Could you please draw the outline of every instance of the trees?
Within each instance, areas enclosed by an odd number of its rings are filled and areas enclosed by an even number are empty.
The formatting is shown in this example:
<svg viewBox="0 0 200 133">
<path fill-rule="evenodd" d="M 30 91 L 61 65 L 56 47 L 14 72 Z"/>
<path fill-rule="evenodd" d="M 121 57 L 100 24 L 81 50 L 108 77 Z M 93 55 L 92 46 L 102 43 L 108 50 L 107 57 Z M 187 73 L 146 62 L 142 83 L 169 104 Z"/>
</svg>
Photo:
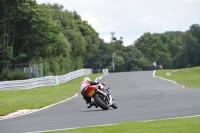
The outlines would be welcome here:
<svg viewBox="0 0 200 133">
<path fill-rule="evenodd" d="M 98 60 L 99 63 L 94 63 L 90 62 L 90 66 L 94 66 L 91 64 L 104 64 L 104 68 L 107 63 L 107 68 L 112 65 L 111 54 L 116 52 L 115 61 L 115 71 L 122 71 L 145 70 L 150 70 L 153 61 L 155 60 L 159 66 L 160 63 L 164 68 L 176 68 L 185 67 L 189 65 L 193 66 L 198 64 L 199 62 L 198 54 L 199 46 L 192 33 L 188 31 L 191 35 L 185 35 L 186 33 L 178 31 L 170 32 L 166 32 L 161 34 L 157 34 L 145 33 L 136 41 L 134 46 L 128 46 L 126 47 L 118 43 L 117 44 L 117 39 L 114 32 L 111 33 L 111 43 L 101 43 L 99 49 L 105 49 L 104 51 L 100 52 L 102 55 L 99 52 L 99 50 L 90 56 L 90 59 L 93 58 L 93 61 Z M 106 60 L 106 63 L 102 62 L 102 60 Z M 99 65 L 94 65 L 97 69 Z M 102 56 L 108 59 L 102 59 Z M 199 26 L 194 26 L 197 28 Z M 199 30 L 194 30 L 197 31 Z"/>
<path fill-rule="evenodd" d="M 15 51 L 14 47 L 15 47 L 16 42 L 15 39 L 20 35 L 16 32 L 20 29 L 19 28 L 17 25 L 17 23 L 23 19 L 26 19 L 25 16 L 21 16 L 25 14 L 23 13 L 28 11 L 24 8 L 26 4 L 28 9 L 29 7 L 34 4 L 31 4 L 32 1 L 27 1 L 25 2 L 21 0 L 12 2 L 11 1 L 7 1 L 3 0 L 1 1 L 0 2 L 0 10 L 1 14 L 0 15 L 0 43 L 1 55 L 2 55 L 0 60 L 1 60 L 0 68 L 1 70 L 6 67 L 11 67 L 12 69 L 12 64 L 13 60 L 15 60 L 25 55 L 25 54 L 22 53 L 21 56 L 15 57 L 15 59 L 14 58 L 13 54 Z"/>
<path fill-rule="evenodd" d="M 151 62 L 155 61 L 159 64 L 161 64 L 166 68 L 170 68 L 171 64 L 171 59 L 170 54 L 168 50 L 166 45 L 163 44 L 159 36 L 155 35 L 153 35 L 150 33 L 145 33 L 144 35 L 139 38 L 135 44 L 135 47 L 139 49 L 147 59 L 148 60 Z"/>
<path fill-rule="evenodd" d="M 27 62 L 34 61 L 42 61 L 44 64 L 44 74 L 47 75 L 65 74 L 65 73 L 79 69 L 83 67 L 83 60 L 87 49 L 87 53 L 92 53 L 98 48 L 99 42 L 98 34 L 86 21 L 82 21 L 78 14 L 74 12 L 63 11 L 63 6 L 58 4 L 47 4 L 37 5 L 36 1 L 30 0 L 25 1 L 23 0 L 19 0 L 14 2 L 5 1 L 1 1 L 0 5 L 2 8 L 0 9 L 2 14 L 1 16 L 0 31 L 0 50 L 2 55 L 0 61 L 0 70 L 6 67 L 14 68 L 14 64 Z"/>
<path fill-rule="evenodd" d="M 112 62 L 112 54 L 115 53 L 115 71 L 123 71 L 146 70 L 151 69 L 151 65 L 154 60 L 159 64 L 162 64 L 164 68 L 176 68 L 200 65 L 200 28 L 199 24 L 194 24 L 190 26 L 189 30 L 185 32 L 177 31 L 170 31 L 160 34 L 145 33 L 135 41 L 135 46 L 123 46 L 123 37 L 117 38 L 115 32 L 111 32 L 111 42 L 105 43 L 99 36 L 99 35 L 91 25 L 87 21 L 83 21 L 80 15 L 75 11 L 71 12 L 64 9 L 64 6 L 57 4 L 46 4 L 38 5 L 35 0 L 22 0 L 10 1 L 2 0 L 0 3 L 0 73 L 5 68 L 14 69 L 15 64 L 20 63 L 24 63 L 32 61 L 42 61 L 44 65 L 44 75 L 51 75 L 64 74 L 68 72 L 83 68 L 84 67 L 97 69 L 100 68 L 111 68 Z"/>
<path fill-rule="evenodd" d="M 199 55 L 200 49 L 200 45 L 199 47 L 198 42 L 196 38 L 189 32 L 185 32 L 183 35 L 184 45 L 185 43 L 184 47 L 183 56 L 185 57 L 186 61 L 186 65 L 189 66 L 193 66 L 200 65 L 200 58 L 199 60 L 200 53 Z"/>
<path fill-rule="evenodd" d="M 85 40 L 85 44 L 86 44 L 85 48 L 87 52 L 87 53 L 91 53 L 95 51 L 96 51 L 99 46 L 100 41 L 99 38 L 99 34 L 90 26 L 92 25 L 89 25 L 87 21 L 82 21 L 80 16 L 76 14 L 78 13 L 74 12 L 73 11 L 73 16 L 75 20 L 75 22 L 79 31 L 84 38 Z"/>
<path fill-rule="evenodd" d="M 189 31 L 198 41 L 199 44 L 200 42 L 200 25 L 198 24 L 194 24 L 190 26 Z"/>
<path fill-rule="evenodd" d="M 36 2 L 32 0 L 19 0 L 14 2 L 6 1 L 1 1 L 1 4 L 2 8 L 1 9 L 2 17 L 0 25 L 1 30 L 0 31 L 4 31 L 0 35 L 2 39 L 1 43 L 0 41 L 0 45 L 2 48 L 2 62 L 3 62 L 0 68 L 2 69 L 5 67 L 9 67 L 13 70 L 14 64 L 24 62 L 30 61 L 32 58 L 40 56 L 42 52 L 42 48 L 46 47 L 46 44 L 49 43 L 50 38 L 51 34 L 51 30 L 48 21 L 41 17 L 38 11 L 38 6 Z"/>
<path fill-rule="evenodd" d="M 189 31 L 192 35 L 194 38 L 192 40 L 194 41 L 190 43 L 193 45 L 189 47 L 191 47 L 190 49 L 191 51 L 189 52 L 193 52 L 192 63 L 194 66 L 199 66 L 200 64 L 200 57 L 199 59 L 200 55 L 200 25 L 198 24 L 193 24 L 192 26 L 191 24 Z"/>
<path fill-rule="evenodd" d="M 126 71 L 126 68 L 124 67 L 125 65 L 125 61 L 123 57 L 124 56 L 118 55 L 116 56 L 115 57 L 115 71 L 117 72 L 121 72 Z"/>
</svg>

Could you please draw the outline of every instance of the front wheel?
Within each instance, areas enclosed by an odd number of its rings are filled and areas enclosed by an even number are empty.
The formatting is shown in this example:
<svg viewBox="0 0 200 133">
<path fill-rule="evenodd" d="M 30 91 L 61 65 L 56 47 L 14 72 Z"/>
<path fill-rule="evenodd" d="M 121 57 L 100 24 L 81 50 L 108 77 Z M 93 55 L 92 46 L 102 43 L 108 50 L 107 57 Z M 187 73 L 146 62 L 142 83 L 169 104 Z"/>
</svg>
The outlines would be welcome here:
<svg viewBox="0 0 200 133">
<path fill-rule="evenodd" d="M 108 104 L 107 106 L 106 103 L 99 98 L 99 94 L 95 94 L 93 97 L 96 104 L 104 110 L 108 110 L 109 108 Z"/>
</svg>

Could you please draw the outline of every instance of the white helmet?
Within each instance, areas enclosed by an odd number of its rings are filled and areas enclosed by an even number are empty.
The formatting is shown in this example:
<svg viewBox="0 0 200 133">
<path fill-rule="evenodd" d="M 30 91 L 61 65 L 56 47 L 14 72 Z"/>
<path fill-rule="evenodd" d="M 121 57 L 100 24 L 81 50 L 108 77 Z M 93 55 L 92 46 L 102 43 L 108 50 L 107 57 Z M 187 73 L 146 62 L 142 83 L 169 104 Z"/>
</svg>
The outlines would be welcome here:
<svg viewBox="0 0 200 133">
<path fill-rule="evenodd" d="M 82 80 L 85 81 L 90 81 L 92 80 L 88 77 L 86 77 Z"/>
</svg>

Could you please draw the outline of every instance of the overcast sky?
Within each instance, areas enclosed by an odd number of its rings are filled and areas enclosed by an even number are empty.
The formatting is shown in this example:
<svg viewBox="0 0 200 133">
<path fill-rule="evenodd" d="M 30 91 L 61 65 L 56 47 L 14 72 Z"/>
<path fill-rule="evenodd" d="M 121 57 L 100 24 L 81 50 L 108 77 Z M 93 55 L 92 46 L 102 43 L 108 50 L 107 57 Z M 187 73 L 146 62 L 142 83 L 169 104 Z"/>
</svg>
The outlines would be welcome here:
<svg viewBox="0 0 200 133">
<path fill-rule="evenodd" d="M 155 33 L 163 33 L 167 31 L 187 31 L 192 24 L 200 24 L 200 0 L 36 0 L 38 4 L 45 3 L 58 3 L 62 5 L 69 11 L 76 11 L 80 15 L 82 19 L 87 21 L 95 30 L 95 31 L 99 33 L 99 37 L 106 42 L 110 42 L 111 38 L 111 32 L 115 32 L 115 36 L 118 38 L 123 37 L 124 45 L 126 46 L 131 44 L 146 32 Z"/>
</svg>

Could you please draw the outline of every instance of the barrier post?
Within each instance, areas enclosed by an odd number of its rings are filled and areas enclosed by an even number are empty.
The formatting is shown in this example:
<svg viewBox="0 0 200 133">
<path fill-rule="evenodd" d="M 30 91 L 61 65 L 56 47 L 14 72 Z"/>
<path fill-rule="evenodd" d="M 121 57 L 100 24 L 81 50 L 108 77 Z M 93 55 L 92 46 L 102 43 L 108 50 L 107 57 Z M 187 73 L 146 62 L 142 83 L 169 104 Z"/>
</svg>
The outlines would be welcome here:
<svg viewBox="0 0 200 133">
<path fill-rule="evenodd" d="M 59 82 L 57 76 L 55 76 L 55 79 L 56 85 L 59 85 Z"/>
</svg>

